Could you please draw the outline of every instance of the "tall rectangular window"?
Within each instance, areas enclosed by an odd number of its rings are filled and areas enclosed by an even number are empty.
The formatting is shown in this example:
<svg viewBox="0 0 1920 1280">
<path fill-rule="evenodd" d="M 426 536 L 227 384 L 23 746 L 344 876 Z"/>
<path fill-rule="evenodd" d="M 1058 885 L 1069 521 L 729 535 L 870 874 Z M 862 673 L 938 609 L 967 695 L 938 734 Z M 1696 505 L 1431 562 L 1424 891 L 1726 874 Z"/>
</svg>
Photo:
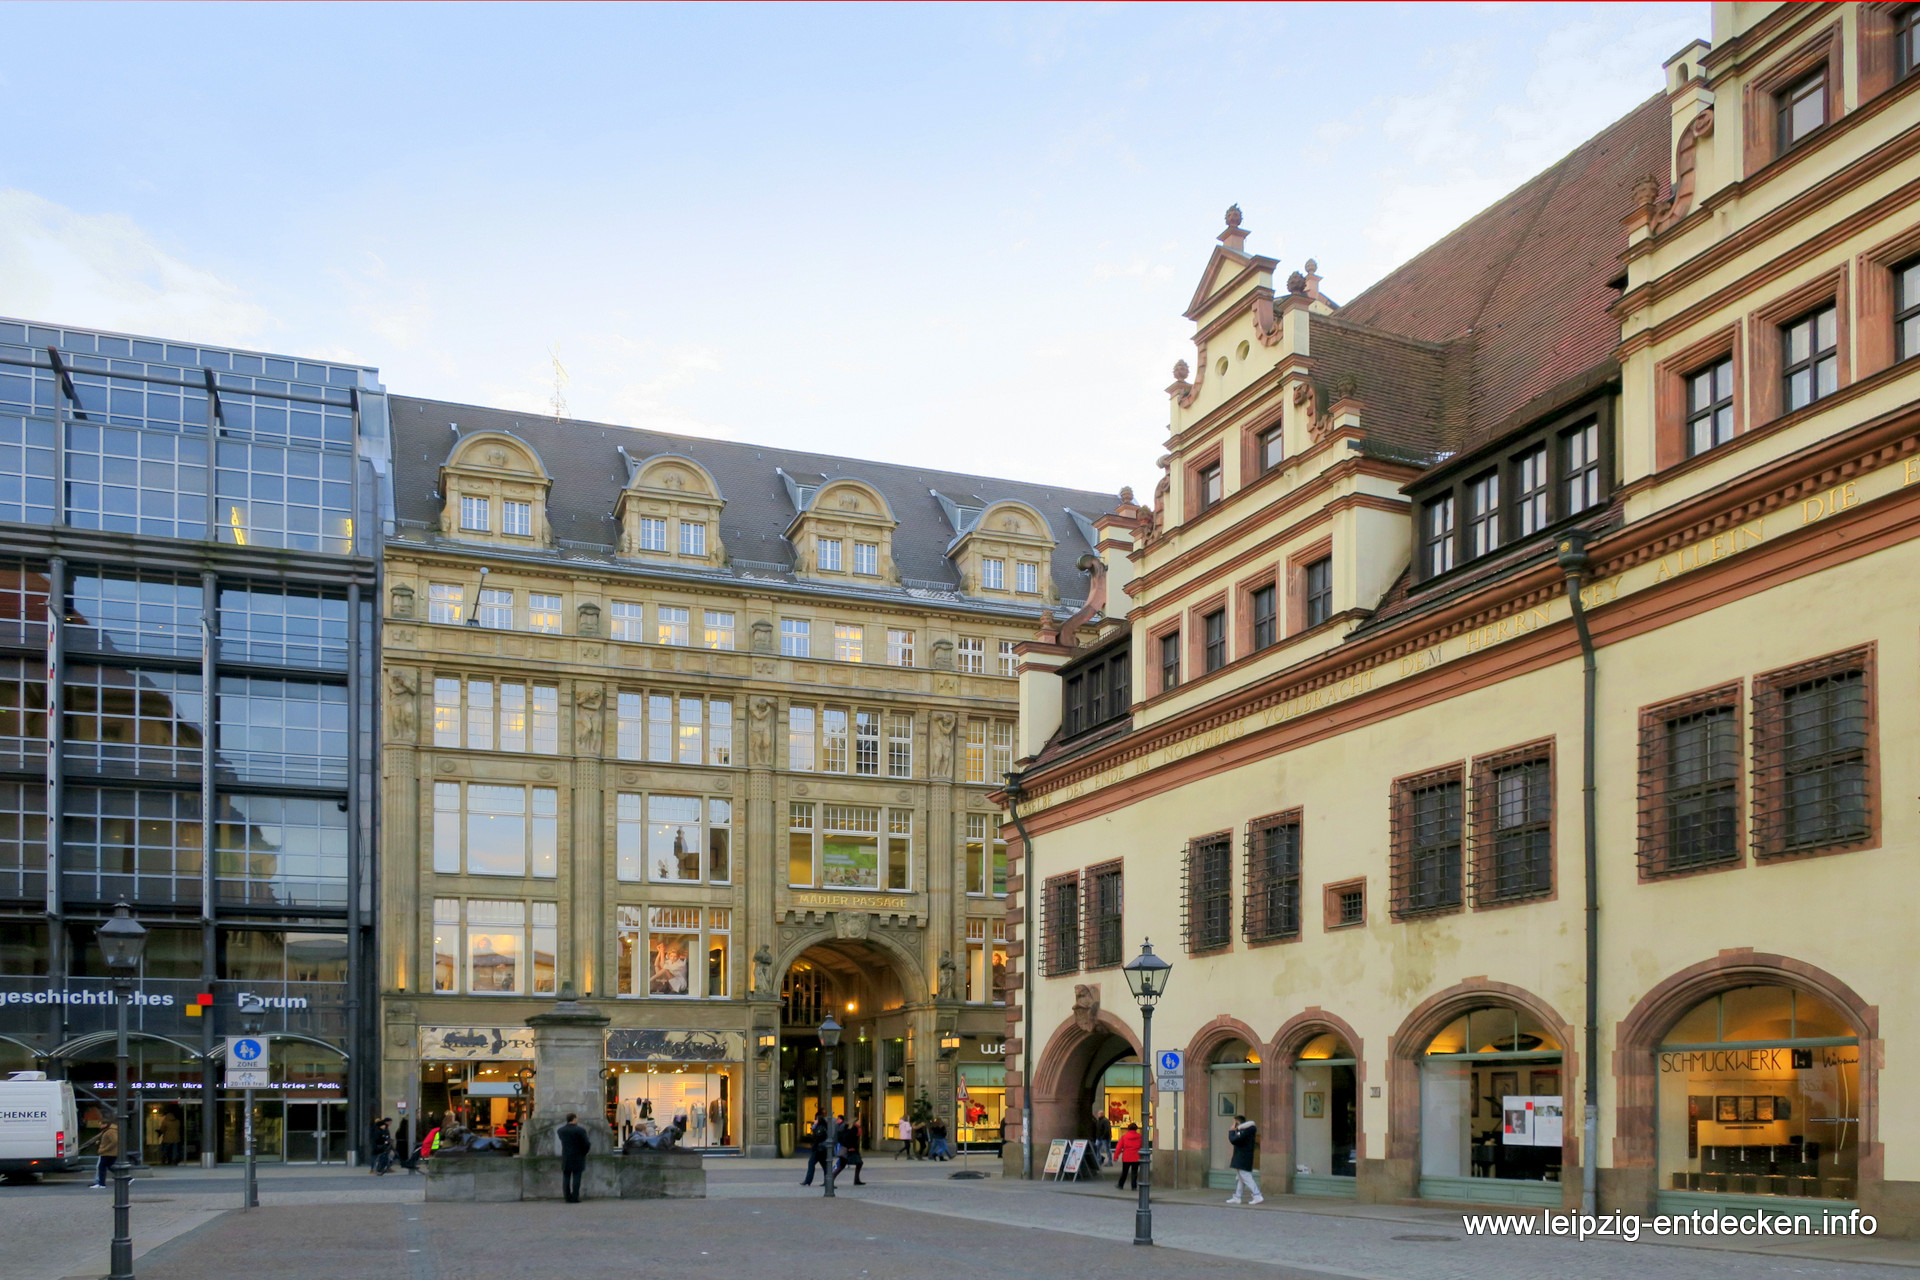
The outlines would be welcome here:
<svg viewBox="0 0 1920 1280">
<path fill-rule="evenodd" d="M 798 705 L 789 707 L 788 720 L 788 768 L 797 771 L 812 772 L 816 766 L 816 714 L 814 708 Z"/>
<path fill-rule="evenodd" d="M 970 783 L 982 783 L 986 781 L 986 747 L 988 727 L 985 720 L 969 719 L 965 725 L 963 772 L 963 781 Z"/>
<path fill-rule="evenodd" d="M 812 802 L 791 802 L 789 808 L 789 884 L 796 886 L 812 886 L 816 884 L 813 835 L 814 809 Z"/>
<path fill-rule="evenodd" d="M 958 638 L 956 650 L 958 669 L 964 673 L 980 674 L 984 672 L 984 639 L 976 636 L 962 636 Z"/>
<path fill-rule="evenodd" d="M 647 637 L 644 629 L 643 606 L 637 602 L 612 601 L 610 605 L 611 633 L 613 640 L 641 642 Z"/>
<path fill-rule="evenodd" d="M 1754 692 L 1754 845 L 1757 856 L 1767 858 L 1857 845 L 1871 838 L 1872 686 L 1871 651 L 1857 650 L 1756 678 Z"/>
<path fill-rule="evenodd" d="M 436 873 L 549 878 L 557 875 L 558 839 L 558 794 L 556 788 L 474 783 L 436 782 L 434 792 L 433 866 Z"/>
<path fill-rule="evenodd" d="M 644 758 L 645 727 L 644 698 L 639 692 L 622 692 L 616 695 L 617 718 L 616 753 L 618 759 L 639 760 Z"/>
<path fill-rule="evenodd" d="M 1217 610 L 1203 617 L 1204 653 L 1205 670 L 1210 673 L 1224 666 L 1228 660 L 1226 630 L 1226 614 L 1224 610 Z"/>
<path fill-rule="evenodd" d="M 1014 723 L 1007 721 L 996 721 L 992 723 L 988 779 L 997 783 L 1012 772 L 1014 731 Z"/>
<path fill-rule="evenodd" d="M 1832 394 L 1837 388 L 1837 309 L 1832 303 L 1780 328 L 1783 351 L 1783 412 L 1791 412 Z"/>
<path fill-rule="evenodd" d="M 842 566 L 842 540 L 837 538 L 817 538 L 819 568 L 824 571 L 839 571 Z"/>
<path fill-rule="evenodd" d="M 674 696 L 667 694 L 649 694 L 647 701 L 647 736 L 648 744 L 647 757 L 650 761 L 671 762 L 673 758 L 674 730 Z"/>
<path fill-rule="evenodd" d="M 1915 259 L 1894 268 L 1895 296 L 1895 312 L 1894 316 L 1896 359 L 1903 361 L 1920 353 L 1920 259 Z M 1920 30 L 1920 6 L 1910 10 L 1906 28 L 1909 34 Z"/>
<path fill-rule="evenodd" d="M 1162 692 L 1170 691 L 1180 684 L 1180 634 L 1176 631 L 1163 635 L 1159 641 L 1159 653 L 1160 687 Z"/>
<path fill-rule="evenodd" d="M 524 902 L 469 899 L 465 904 L 466 921 L 467 991 L 476 995 L 516 995 L 525 993 L 529 976 L 526 952 L 526 906 Z"/>
<path fill-rule="evenodd" d="M 462 496 L 460 500 L 460 526 L 463 531 L 487 532 L 490 526 L 490 500 L 485 497 Z"/>
<path fill-rule="evenodd" d="M 731 801 L 719 798 L 708 798 L 707 803 L 708 815 L 707 844 L 708 856 L 707 877 L 710 883 L 723 884 L 731 882 Z"/>
<path fill-rule="evenodd" d="M 1455 547 L 1454 538 L 1455 516 L 1454 497 L 1447 495 L 1427 503 L 1422 512 L 1422 551 L 1425 574 L 1429 577 L 1451 570 L 1455 563 Z"/>
<path fill-rule="evenodd" d="M 460 624 L 465 621 L 464 588 L 461 584 L 429 583 L 429 623 Z"/>
<path fill-rule="evenodd" d="M 1563 433 L 1560 438 L 1562 464 L 1564 508 L 1561 516 L 1570 516 L 1597 506 L 1601 500 L 1599 440 L 1598 423 L 1590 422 Z"/>
<path fill-rule="evenodd" d="M 646 865 L 648 880 L 657 883 L 693 883 L 702 880 L 701 798 L 696 796 L 650 794 L 646 797 L 647 819 Z"/>
<path fill-rule="evenodd" d="M 1005 560 L 993 557 L 982 557 L 982 588 L 989 590 L 1003 590 L 1005 585 Z"/>
<path fill-rule="evenodd" d="M 533 752 L 541 754 L 557 754 L 559 749 L 558 687 L 535 685 L 532 690 L 532 712 L 530 745 Z"/>
<path fill-rule="evenodd" d="M 436 677 L 434 683 L 434 719 L 433 740 L 436 747 L 460 747 L 462 743 L 462 681 L 456 677 Z"/>
<path fill-rule="evenodd" d="M 854 738 L 853 771 L 857 776 L 879 776 L 880 768 L 881 712 L 860 708 L 854 712 Z"/>
<path fill-rule="evenodd" d="M 1784 153 L 1825 124 L 1827 120 L 1827 67 L 1823 64 L 1820 69 L 1801 79 L 1775 96 L 1777 127 L 1778 153 Z"/>
<path fill-rule="evenodd" d="M 884 887 L 890 890 L 905 891 L 911 888 L 912 842 L 913 812 L 905 809 L 888 809 L 888 833 Z"/>
<path fill-rule="evenodd" d="M 821 804 L 820 809 L 821 837 L 820 871 L 823 887 L 861 889 L 883 888 L 881 860 L 881 809 L 839 804 Z"/>
<path fill-rule="evenodd" d="M 525 537 L 532 535 L 532 503 L 523 501 L 504 500 L 502 504 L 502 532 L 509 535 Z"/>
<path fill-rule="evenodd" d="M 1276 590 L 1271 584 L 1256 589 L 1250 594 L 1249 602 L 1252 619 L 1252 647 L 1257 651 L 1272 645 L 1278 639 L 1277 622 Z"/>
<path fill-rule="evenodd" d="M 1086 892 L 1085 915 L 1087 932 L 1086 963 L 1089 969 L 1118 966 L 1124 961 L 1122 863 L 1115 861 L 1087 869 L 1085 878 Z"/>
<path fill-rule="evenodd" d="M 1902 79 L 1920 69 L 1920 6 L 1908 5 L 1897 11 L 1894 18 L 1895 34 L 1895 59 L 1897 76 Z"/>
<path fill-rule="evenodd" d="M 1039 590 L 1039 567 L 1037 562 L 1019 561 L 1016 565 L 1016 590 L 1023 594 L 1037 594 Z"/>
<path fill-rule="evenodd" d="M 488 750 L 493 749 L 494 713 L 494 686 L 490 681 L 469 680 L 467 684 L 467 749 Z"/>
<path fill-rule="evenodd" d="M 517 682 L 502 682 L 499 687 L 499 726 L 498 739 L 501 751 L 525 752 L 526 748 L 528 721 L 525 685 Z"/>
<path fill-rule="evenodd" d="M 1451 909 L 1461 906 L 1463 873 L 1462 845 L 1463 827 L 1461 770 L 1455 767 L 1395 782 L 1392 805 L 1392 850 L 1391 865 L 1394 917 L 1401 918 Z"/>
<path fill-rule="evenodd" d="M 977 896 L 995 895 L 1002 896 L 1006 893 L 1007 869 L 1006 843 L 997 830 L 990 829 L 988 816 L 981 814 L 970 814 L 966 816 L 965 841 L 964 892 Z"/>
<path fill-rule="evenodd" d="M 732 702 L 725 700 L 709 700 L 708 705 L 708 763 L 717 766 L 731 766 L 732 722 Z"/>
<path fill-rule="evenodd" d="M 1475 760 L 1473 778 L 1473 896 L 1478 907 L 1551 894 L 1553 777 L 1550 747 L 1539 744 Z"/>
<path fill-rule="evenodd" d="M 998 674 L 1002 676 L 1015 676 L 1018 672 L 1018 657 L 1015 651 L 1015 641 L 1003 638 L 997 641 Z"/>
<path fill-rule="evenodd" d="M 1305 623 L 1308 628 L 1320 625 L 1331 618 L 1333 611 L 1332 557 L 1324 557 L 1308 564 L 1304 571 L 1304 587 Z"/>
<path fill-rule="evenodd" d="M 1261 474 L 1269 473 L 1280 465 L 1284 456 L 1284 435 L 1282 427 L 1276 425 L 1260 433 L 1257 440 L 1258 463 Z"/>
<path fill-rule="evenodd" d="M 656 643 L 661 645 L 686 646 L 690 643 L 690 609 L 663 605 L 656 608 Z"/>
<path fill-rule="evenodd" d="M 705 523 L 681 520 L 679 524 L 679 534 L 680 554 L 689 557 L 704 557 L 707 553 L 707 527 Z"/>
<path fill-rule="evenodd" d="M 1077 874 L 1049 878 L 1045 885 L 1042 903 L 1045 968 L 1048 975 L 1053 976 L 1075 972 L 1080 968 L 1080 883 Z"/>
<path fill-rule="evenodd" d="M 836 661 L 859 663 L 863 661 L 864 635 L 863 626 L 848 624 L 836 624 L 834 630 L 834 657 Z"/>
<path fill-rule="evenodd" d="M 900 667 L 910 667 L 914 666 L 915 648 L 915 632 L 911 630 L 888 629 L 888 664 Z"/>
<path fill-rule="evenodd" d="M 664 518 L 652 517 L 641 517 L 639 521 L 639 550 L 646 552 L 659 552 L 663 553 L 667 551 L 667 523 Z"/>
<path fill-rule="evenodd" d="M 878 544 L 866 542 L 854 542 L 854 573 L 862 575 L 877 576 L 879 572 Z"/>
<path fill-rule="evenodd" d="M 810 621 L 797 619 L 782 619 L 780 625 L 781 655 L 806 658 L 810 656 Z"/>
<path fill-rule="evenodd" d="M 1225 948 L 1232 941 L 1231 884 L 1231 837 L 1225 833 L 1190 841 L 1184 862 L 1184 928 L 1186 948 L 1191 955 Z"/>
<path fill-rule="evenodd" d="M 676 739 L 677 746 L 676 761 L 682 764 L 703 764 L 703 703 L 700 697 L 680 696 L 678 700 L 678 721 Z"/>
<path fill-rule="evenodd" d="M 849 712 L 843 708 L 826 707 L 822 710 L 821 771 L 831 773 L 848 773 L 849 733 Z"/>
<path fill-rule="evenodd" d="M 1223 475 L 1220 462 L 1215 461 L 1199 470 L 1196 486 L 1199 512 L 1204 512 L 1220 502 L 1224 496 L 1223 487 Z"/>
<path fill-rule="evenodd" d="M 913 754 L 914 718 L 911 713 L 891 712 L 887 714 L 888 758 L 888 776 L 895 778 L 911 778 L 913 774 Z"/>
<path fill-rule="evenodd" d="M 479 594 L 477 614 L 477 621 L 482 628 L 507 630 L 513 627 L 513 594 L 512 590 L 492 589 L 482 589 Z"/>
<path fill-rule="evenodd" d="M 537 633 L 560 634 L 562 630 L 563 601 L 560 595 L 542 593 L 529 593 L 529 630 Z"/>
<path fill-rule="evenodd" d="M 704 610 L 703 647 L 718 650 L 731 650 L 735 648 L 735 614 L 730 611 L 709 610 Z"/>
<path fill-rule="evenodd" d="M 433 903 L 433 990 L 437 993 L 458 993 L 461 959 L 461 904 L 459 899 L 436 898 Z"/>
<path fill-rule="evenodd" d="M 1249 829 L 1245 894 L 1243 902 L 1243 932 L 1249 943 L 1299 937 L 1301 929 L 1301 821 L 1298 811 L 1257 822 Z"/>
<path fill-rule="evenodd" d="M 1679 873 L 1736 860 L 1740 857 L 1740 815 L 1739 776 L 1741 764 L 1739 707 L 1740 687 L 1735 684 L 1644 711 L 1641 718 L 1639 855 L 1643 874 L 1653 876 Z"/>
<path fill-rule="evenodd" d="M 1499 472 L 1493 471 L 1469 481 L 1467 486 L 1468 508 L 1468 555 L 1475 558 L 1488 554 L 1500 545 L 1499 517 L 1500 513 Z"/>
<path fill-rule="evenodd" d="M 1515 462 L 1514 498 L 1518 533 L 1523 537 L 1536 533 L 1548 524 L 1548 471 L 1546 446 L 1541 444 L 1521 455 Z"/>
</svg>

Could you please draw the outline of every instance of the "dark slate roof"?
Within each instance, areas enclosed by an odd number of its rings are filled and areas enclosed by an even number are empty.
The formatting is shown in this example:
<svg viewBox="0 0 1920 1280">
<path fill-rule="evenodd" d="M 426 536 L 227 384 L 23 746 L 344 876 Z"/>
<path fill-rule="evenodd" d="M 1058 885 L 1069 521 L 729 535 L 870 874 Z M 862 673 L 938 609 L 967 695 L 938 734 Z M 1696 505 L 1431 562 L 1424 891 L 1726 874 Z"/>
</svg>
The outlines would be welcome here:
<svg viewBox="0 0 1920 1280">
<path fill-rule="evenodd" d="M 1083 601 L 1087 580 L 1074 563 L 1090 550 L 1091 521 L 1117 505 L 1119 496 L 736 442 L 675 435 L 607 424 L 396 396 L 391 397 L 395 514 L 403 536 L 432 538 L 439 528 L 439 470 L 456 443 L 452 423 L 463 437 L 483 430 L 510 433 L 536 450 L 552 480 L 549 515 L 560 556 L 611 563 L 619 531 L 612 512 L 628 477 L 628 458 L 638 462 L 663 452 L 687 456 L 711 472 L 725 500 L 719 528 L 731 561 L 727 576 L 786 582 L 841 594 L 906 595 L 957 603 L 958 573 L 946 554 L 964 510 L 1011 498 L 1031 505 L 1047 520 L 1056 543 L 1051 570 L 1062 603 Z M 873 589 L 793 579 L 793 551 L 784 534 L 796 515 L 796 489 L 839 477 L 859 478 L 883 494 L 897 521 L 893 550 L 905 587 Z M 994 609 L 1019 608 L 1008 597 L 973 601 Z M 648 572 L 674 572 L 670 566 L 649 564 Z"/>
<path fill-rule="evenodd" d="M 1607 310 L 1619 293 L 1607 283 L 1619 276 L 1627 237 L 1621 221 L 1635 209 L 1635 183 L 1645 175 L 1669 172 L 1670 115 L 1664 96 L 1654 96 L 1553 165 L 1392 272 L 1325 319 L 1315 319 L 1312 340 L 1316 364 L 1320 363 L 1323 333 L 1337 343 L 1340 321 L 1442 348 L 1437 433 L 1441 450 L 1464 453 L 1487 443 L 1523 406 L 1608 360 L 1619 341 L 1619 322 Z M 1372 416 L 1405 391 L 1383 386 L 1420 362 L 1410 348 L 1376 371 L 1357 371 L 1358 394 Z M 1330 374 L 1316 368 L 1316 383 Z"/>
</svg>

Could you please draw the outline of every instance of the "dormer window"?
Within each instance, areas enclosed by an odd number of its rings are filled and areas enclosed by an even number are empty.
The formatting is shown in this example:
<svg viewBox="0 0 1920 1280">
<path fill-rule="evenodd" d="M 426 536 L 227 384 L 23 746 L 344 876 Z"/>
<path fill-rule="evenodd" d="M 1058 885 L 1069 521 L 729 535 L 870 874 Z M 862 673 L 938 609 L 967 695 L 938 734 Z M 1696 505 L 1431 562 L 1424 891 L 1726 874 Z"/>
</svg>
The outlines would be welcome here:
<svg viewBox="0 0 1920 1280">
<path fill-rule="evenodd" d="M 505 499 L 502 505 L 502 532 L 508 535 L 523 537 L 530 537 L 532 533 L 532 503 Z"/>
<path fill-rule="evenodd" d="M 1035 562 L 1021 561 L 1016 564 L 1016 591 L 1022 594 L 1037 594 L 1039 590 L 1039 579 L 1038 566 Z"/>
<path fill-rule="evenodd" d="M 1596 421 L 1589 421 L 1561 434 L 1560 441 L 1563 469 L 1564 508 L 1560 515 L 1564 518 L 1599 505 L 1601 494 L 1599 427 Z"/>
<path fill-rule="evenodd" d="M 1828 67 L 1824 64 L 1776 95 L 1778 151 L 1784 153 L 1823 126 L 1828 119 Z"/>
<path fill-rule="evenodd" d="M 995 557 L 983 557 L 982 562 L 982 588 L 990 590 L 1005 590 L 1005 560 Z"/>
<path fill-rule="evenodd" d="M 639 549 L 643 552 L 665 553 L 667 549 L 667 523 L 664 518 L 642 517 L 638 523 L 638 539 Z"/>
<path fill-rule="evenodd" d="M 1499 477 L 1498 471 L 1492 471 L 1470 481 L 1467 487 L 1469 510 L 1468 540 L 1470 557 L 1476 558 L 1490 553 L 1500 545 L 1499 517 L 1500 513 Z"/>
<path fill-rule="evenodd" d="M 1454 497 L 1450 494 L 1426 504 L 1423 513 L 1423 534 L 1422 541 L 1425 576 L 1431 577 L 1452 570 L 1455 562 L 1454 530 L 1455 526 Z"/>
<path fill-rule="evenodd" d="M 879 572 L 879 544 L 866 542 L 855 542 L 854 547 L 854 573 L 862 575 L 877 576 Z"/>
<path fill-rule="evenodd" d="M 840 571 L 842 567 L 842 540 L 837 538 L 823 538 L 818 540 L 818 565 L 821 570 L 835 572 Z"/>
<path fill-rule="evenodd" d="M 1545 527 L 1548 522 L 1548 503 L 1547 448 L 1543 442 L 1521 455 L 1515 468 L 1515 511 L 1521 536 L 1528 536 Z"/>
<path fill-rule="evenodd" d="M 490 528 L 490 500 L 484 497 L 463 496 L 460 500 L 460 526 L 462 531 L 471 532 L 488 532 Z"/>
<path fill-rule="evenodd" d="M 707 537 L 707 528 L 704 522 L 681 521 L 679 526 L 680 538 L 680 555 L 701 558 L 706 555 Z"/>
</svg>

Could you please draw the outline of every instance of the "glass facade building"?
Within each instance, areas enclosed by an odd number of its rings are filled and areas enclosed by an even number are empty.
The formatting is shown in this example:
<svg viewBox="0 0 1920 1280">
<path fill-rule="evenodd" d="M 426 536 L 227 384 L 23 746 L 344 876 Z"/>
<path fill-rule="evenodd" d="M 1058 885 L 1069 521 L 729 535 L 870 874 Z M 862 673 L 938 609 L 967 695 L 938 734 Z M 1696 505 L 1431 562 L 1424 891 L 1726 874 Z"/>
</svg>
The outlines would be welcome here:
<svg viewBox="0 0 1920 1280">
<path fill-rule="evenodd" d="M 373 1022 L 376 599 L 382 523 L 389 516 L 387 399 L 376 369 L 0 319 L 0 1070 L 38 1069 L 74 1080 L 87 1139 L 113 1103 L 113 1002 L 94 931 L 122 898 L 150 932 L 132 1008 L 136 1147 L 149 1163 L 228 1160 L 237 1150 L 241 1104 L 220 1086 L 222 1036 L 237 1032 L 236 996 L 265 998 L 275 1083 L 256 1103 L 260 1147 L 269 1159 L 345 1160 L 372 1107 Z"/>
</svg>

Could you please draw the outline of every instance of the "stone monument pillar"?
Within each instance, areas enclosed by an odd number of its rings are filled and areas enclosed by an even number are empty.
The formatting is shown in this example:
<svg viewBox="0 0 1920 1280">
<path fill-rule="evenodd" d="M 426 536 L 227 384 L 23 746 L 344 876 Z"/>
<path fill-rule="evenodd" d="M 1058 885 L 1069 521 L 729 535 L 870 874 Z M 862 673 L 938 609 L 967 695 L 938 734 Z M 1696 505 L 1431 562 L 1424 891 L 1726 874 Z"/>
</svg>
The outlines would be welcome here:
<svg viewBox="0 0 1920 1280">
<path fill-rule="evenodd" d="M 611 1019 L 580 1003 L 572 982 L 566 982 L 553 1009 L 526 1019 L 534 1034 L 534 1111 L 520 1142 L 522 1156 L 558 1156 L 556 1132 L 569 1112 L 577 1113 L 577 1122 L 589 1131 L 594 1155 L 613 1155 L 618 1145 L 605 1117 L 605 1085 L 600 1073 L 604 1065 L 604 1032 Z"/>
</svg>

